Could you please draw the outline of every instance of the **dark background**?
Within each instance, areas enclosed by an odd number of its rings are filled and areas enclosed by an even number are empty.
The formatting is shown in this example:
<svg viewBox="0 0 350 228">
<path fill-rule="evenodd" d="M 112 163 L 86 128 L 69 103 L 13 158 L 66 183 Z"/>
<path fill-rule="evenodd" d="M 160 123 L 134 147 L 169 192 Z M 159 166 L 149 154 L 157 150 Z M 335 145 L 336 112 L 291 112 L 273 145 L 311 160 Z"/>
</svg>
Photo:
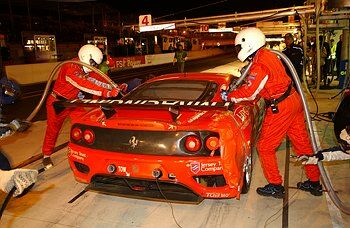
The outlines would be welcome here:
<svg viewBox="0 0 350 228">
<path fill-rule="evenodd" d="M 0 0 L 0 15 L 10 14 L 9 3 L 11 1 L 12 14 L 17 15 L 28 15 L 28 11 L 32 17 L 40 16 L 58 17 L 58 8 L 62 20 L 68 17 L 79 17 L 90 21 L 93 13 L 95 16 L 107 14 L 107 19 L 118 19 L 119 13 L 123 23 L 138 23 L 138 16 L 142 14 L 152 14 L 153 19 L 157 21 L 189 18 L 209 16 L 253 11 L 296 6 L 300 6 L 304 4 L 305 0 L 221 0 L 214 1 L 210 0 L 189 0 L 185 1 L 165 0 L 128 0 L 124 1 L 118 0 L 98 0 L 94 1 L 76 0 Z M 5 21 L 0 22 L 5 24 Z"/>
</svg>

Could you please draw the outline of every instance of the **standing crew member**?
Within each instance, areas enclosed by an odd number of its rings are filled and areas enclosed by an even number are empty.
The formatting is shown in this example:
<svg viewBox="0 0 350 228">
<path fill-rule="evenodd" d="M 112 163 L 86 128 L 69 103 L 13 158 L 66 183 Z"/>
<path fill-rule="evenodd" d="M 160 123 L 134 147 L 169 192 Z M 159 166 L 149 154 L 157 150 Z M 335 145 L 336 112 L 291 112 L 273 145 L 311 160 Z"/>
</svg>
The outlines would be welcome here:
<svg viewBox="0 0 350 228">
<path fill-rule="evenodd" d="M 44 156 L 43 161 L 44 167 L 48 168 L 53 165 L 50 155 L 52 154 L 59 132 L 65 119 L 73 114 L 75 109 L 70 108 L 64 109 L 60 107 L 54 107 L 54 101 L 77 99 L 81 91 L 98 96 L 107 97 L 114 97 L 118 95 L 121 89 L 117 88 L 109 89 L 97 84 L 89 79 L 91 70 L 86 67 L 81 67 L 80 65 L 72 63 L 66 63 L 61 69 L 56 80 L 52 91 L 46 102 L 47 116 L 47 126 L 42 151 Z M 88 64 L 92 66 L 96 66 L 102 62 L 103 56 L 102 52 L 95 46 L 90 44 L 87 44 L 80 48 L 78 55 L 79 58 L 72 59 Z"/>
<path fill-rule="evenodd" d="M 310 141 L 305 124 L 304 113 L 300 96 L 293 87 L 291 78 L 287 74 L 282 63 L 276 55 L 264 47 L 266 42 L 265 37 L 261 30 L 254 28 L 248 28 L 241 31 L 235 38 L 235 44 L 240 45 L 241 49 L 238 54 L 238 59 L 243 62 L 247 60 L 254 61 L 248 75 L 246 84 L 231 92 L 222 90 L 221 95 L 223 100 L 237 103 L 243 101 L 254 100 L 258 94 L 265 99 L 267 108 L 260 135 L 257 145 L 260 160 L 264 174 L 269 184 L 263 187 L 257 188 L 257 193 L 264 196 L 272 196 L 276 198 L 283 198 L 285 193 L 284 187 L 282 185 L 282 178 L 279 172 L 276 155 L 276 151 L 286 134 L 290 138 L 296 154 L 300 155 L 307 154 L 312 155 L 313 153 Z M 316 165 L 305 165 L 306 174 L 309 179 L 303 182 L 298 182 L 297 187 L 302 190 L 308 191 L 312 194 L 318 196 L 322 195 L 322 186 L 319 181 L 320 172 Z"/>
<path fill-rule="evenodd" d="M 342 41 L 342 35 L 339 36 L 339 41 L 337 42 L 336 49 L 336 64 L 337 72 L 337 76 L 336 80 L 337 79 L 341 76 L 340 74 L 341 70 L 340 67 L 341 57 Z"/>
<path fill-rule="evenodd" d="M 183 73 L 184 71 L 185 66 L 185 62 L 187 59 L 187 52 L 183 50 L 183 46 L 180 44 L 178 45 L 178 49 L 175 53 L 173 61 L 173 65 L 177 64 L 177 66 L 178 72 L 179 72 Z"/>
<path fill-rule="evenodd" d="M 109 75 L 111 70 L 111 68 L 115 68 L 115 65 L 116 63 L 110 55 L 108 55 L 105 44 L 103 43 L 98 43 L 97 46 L 101 51 L 103 55 L 103 59 L 101 63 L 98 65 L 98 69 L 100 70 L 107 75 Z"/>
<path fill-rule="evenodd" d="M 287 33 L 284 37 L 284 42 L 285 40 L 286 47 L 282 52 L 290 59 L 298 74 L 300 81 L 303 82 L 303 54 L 303 49 L 299 46 L 294 44 L 294 38 L 292 34 L 291 33 Z M 289 69 L 287 69 L 287 73 L 291 76 L 291 74 L 289 71 Z"/>
</svg>

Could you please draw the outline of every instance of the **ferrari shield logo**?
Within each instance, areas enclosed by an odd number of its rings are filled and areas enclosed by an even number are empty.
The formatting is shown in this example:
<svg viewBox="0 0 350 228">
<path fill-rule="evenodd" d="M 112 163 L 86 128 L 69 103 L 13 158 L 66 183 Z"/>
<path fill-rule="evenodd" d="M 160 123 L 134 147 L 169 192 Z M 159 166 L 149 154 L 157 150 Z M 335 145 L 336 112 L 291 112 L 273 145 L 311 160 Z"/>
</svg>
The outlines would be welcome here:
<svg viewBox="0 0 350 228">
<path fill-rule="evenodd" d="M 197 174 L 200 170 L 200 162 L 194 161 L 195 162 L 191 162 L 190 165 L 190 169 L 192 173 Z"/>
</svg>

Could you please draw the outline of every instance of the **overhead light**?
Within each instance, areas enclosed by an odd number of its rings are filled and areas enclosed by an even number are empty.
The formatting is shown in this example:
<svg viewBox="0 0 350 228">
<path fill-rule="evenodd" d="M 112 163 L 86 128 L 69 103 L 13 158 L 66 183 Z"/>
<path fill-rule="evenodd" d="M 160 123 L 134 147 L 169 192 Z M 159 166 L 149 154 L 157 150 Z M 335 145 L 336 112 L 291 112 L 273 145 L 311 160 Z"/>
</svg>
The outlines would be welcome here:
<svg viewBox="0 0 350 228">
<path fill-rule="evenodd" d="M 212 33 L 218 32 L 222 32 L 220 33 L 225 32 L 233 32 L 233 28 L 223 28 L 217 29 L 209 28 L 209 32 L 214 32 Z"/>
</svg>

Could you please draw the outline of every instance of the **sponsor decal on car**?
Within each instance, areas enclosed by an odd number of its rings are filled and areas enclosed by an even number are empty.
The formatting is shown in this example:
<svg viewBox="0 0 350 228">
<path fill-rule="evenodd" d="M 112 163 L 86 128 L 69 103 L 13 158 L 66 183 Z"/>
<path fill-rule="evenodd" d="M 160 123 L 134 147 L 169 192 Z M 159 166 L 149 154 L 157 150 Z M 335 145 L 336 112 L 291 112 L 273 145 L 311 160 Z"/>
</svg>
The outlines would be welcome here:
<svg viewBox="0 0 350 228">
<path fill-rule="evenodd" d="M 191 162 L 190 165 L 190 169 L 192 173 L 197 174 L 200 170 L 200 163 L 197 161 L 193 161 L 195 162 Z"/>
<path fill-rule="evenodd" d="M 178 128 L 176 126 L 171 124 L 167 124 L 167 129 L 170 130 L 175 130 Z"/>
<path fill-rule="evenodd" d="M 198 119 L 206 113 L 207 113 L 207 111 L 204 111 L 200 112 L 193 116 L 188 120 L 188 123 L 191 123 Z"/>
<path fill-rule="evenodd" d="M 199 171 L 204 172 L 214 172 L 222 170 L 222 166 L 220 161 L 216 162 L 203 162 L 193 161 L 189 163 L 189 166 L 192 173 L 197 174 Z"/>
<path fill-rule="evenodd" d="M 245 106 L 241 106 L 236 109 L 235 109 L 234 113 L 234 117 L 237 121 L 241 123 L 241 129 L 245 129 L 249 124 L 249 108 Z"/>
<path fill-rule="evenodd" d="M 86 104 L 94 105 L 92 104 L 101 105 L 105 104 L 108 105 L 152 105 L 173 106 L 186 106 L 193 107 L 191 106 L 200 107 L 227 107 L 231 105 L 233 103 L 229 102 L 213 102 L 203 101 L 205 102 L 199 101 L 182 101 L 160 100 L 121 100 L 117 99 L 111 100 L 106 100 L 86 99 L 73 99 L 75 100 L 64 101 L 60 101 L 56 103 L 62 103 L 63 105 L 68 104 L 76 104 L 76 105 L 80 104 L 82 105 Z"/>
<path fill-rule="evenodd" d="M 249 115 L 249 110 L 246 108 L 241 106 L 239 107 L 236 109 L 235 108 L 234 115 L 236 116 L 242 121 L 240 122 L 244 122 L 246 120 Z"/>
<path fill-rule="evenodd" d="M 208 193 L 207 191 L 206 196 L 206 197 L 211 198 L 227 198 L 229 197 L 229 193 Z"/>
<path fill-rule="evenodd" d="M 217 162 L 201 163 L 201 171 L 204 172 L 214 172 L 222 170 L 221 162 L 219 161 Z"/>
<path fill-rule="evenodd" d="M 78 160 L 82 161 L 86 160 L 84 159 L 88 157 L 87 156 L 86 154 L 79 151 L 71 150 L 73 149 L 68 148 L 68 152 L 71 157 L 73 157 Z"/>
</svg>

